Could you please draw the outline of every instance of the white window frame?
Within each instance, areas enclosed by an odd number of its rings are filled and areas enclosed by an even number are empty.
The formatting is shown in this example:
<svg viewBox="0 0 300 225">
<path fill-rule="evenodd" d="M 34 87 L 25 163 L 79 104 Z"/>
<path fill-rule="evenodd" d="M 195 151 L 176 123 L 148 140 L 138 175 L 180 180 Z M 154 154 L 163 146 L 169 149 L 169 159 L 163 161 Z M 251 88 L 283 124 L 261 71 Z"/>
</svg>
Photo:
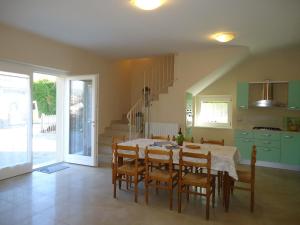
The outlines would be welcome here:
<svg viewBox="0 0 300 225">
<path fill-rule="evenodd" d="M 228 95 L 197 95 L 195 98 L 195 110 L 194 127 L 202 127 L 215 128 L 219 128 L 232 129 L 232 96 Z M 228 104 L 228 123 L 210 123 L 200 122 L 200 118 L 201 106 L 201 102 L 203 102 L 204 101 L 210 101 L 223 102 Z"/>
</svg>

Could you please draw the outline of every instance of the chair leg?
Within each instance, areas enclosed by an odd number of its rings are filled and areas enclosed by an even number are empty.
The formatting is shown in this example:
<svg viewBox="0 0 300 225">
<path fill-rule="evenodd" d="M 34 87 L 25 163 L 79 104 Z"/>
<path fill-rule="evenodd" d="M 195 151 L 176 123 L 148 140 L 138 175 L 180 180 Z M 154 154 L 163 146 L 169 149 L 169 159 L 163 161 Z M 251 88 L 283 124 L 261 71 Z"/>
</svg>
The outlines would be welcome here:
<svg viewBox="0 0 300 225">
<path fill-rule="evenodd" d="M 159 181 L 155 181 L 156 188 L 155 186 L 156 190 L 156 194 L 160 193 L 159 192 L 157 187 L 159 183 Z"/>
<path fill-rule="evenodd" d="M 215 206 L 215 180 L 213 180 L 212 187 L 212 208 L 216 207 Z"/>
<path fill-rule="evenodd" d="M 169 192 L 169 209 L 172 210 L 173 200 L 173 188 L 172 183 L 173 183 L 172 181 L 169 185 L 169 189 L 170 187 Z"/>
<path fill-rule="evenodd" d="M 126 188 L 128 191 L 129 187 L 129 176 L 126 176 Z"/>
<path fill-rule="evenodd" d="M 148 187 L 149 189 L 148 184 L 148 180 L 149 179 L 145 178 L 145 201 L 148 206 Z"/>
<path fill-rule="evenodd" d="M 181 197 L 182 193 L 181 190 L 182 192 L 181 188 L 182 188 L 180 184 L 178 186 L 178 213 L 181 213 Z"/>
<path fill-rule="evenodd" d="M 137 173 L 134 177 L 134 185 L 135 199 L 136 204 L 138 201 L 138 177 Z"/>
<path fill-rule="evenodd" d="M 218 172 L 218 177 L 217 175 L 218 185 L 218 194 L 220 197 L 221 188 L 222 184 L 221 186 L 221 180 L 222 180 L 221 176 L 221 172 L 219 170 Z"/>
<path fill-rule="evenodd" d="M 189 187 L 190 189 L 189 185 L 186 185 L 186 194 L 187 202 L 189 202 Z"/>
<path fill-rule="evenodd" d="M 251 212 L 255 211 L 254 210 L 254 187 L 255 186 L 251 185 Z"/>
<path fill-rule="evenodd" d="M 121 189 L 122 181 L 122 174 L 119 180 L 118 179 L 119 185 L 119 189 Z"/>
<path fill-rule="evenodd" d="M 207 197 L 206 202 L 206 219 L 209 220 L 209 215 L 210 201 L 210 197 L 211 193 L 210 192 L 210 188 L 206 189 L 207 193 L 206 194 L 206 199 Z"/>
<path fill-rule="evenodd" d="M 116 198 L 116 179 L 117 177 L 114 171 L 113 178 L 113 197 Z"/>
</svg>

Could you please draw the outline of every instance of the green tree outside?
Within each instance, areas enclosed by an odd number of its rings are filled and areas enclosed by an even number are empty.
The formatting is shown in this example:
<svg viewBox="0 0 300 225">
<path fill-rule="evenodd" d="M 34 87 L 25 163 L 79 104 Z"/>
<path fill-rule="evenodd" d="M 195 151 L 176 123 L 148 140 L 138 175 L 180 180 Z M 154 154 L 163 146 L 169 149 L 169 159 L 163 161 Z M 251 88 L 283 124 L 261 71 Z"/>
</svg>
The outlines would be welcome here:
<svg viewBox="0 0 300 225">
<path fill-rule="evenodd" d="M 33 100 L 37 101 L 38 108 L 39 112 L 39 116 L 43 113 L 46 115 L 55 115 L 56 113 L 56 83 L 48 80 L 40 80 L 38 81 L 33 83 Z"/>
</svg>

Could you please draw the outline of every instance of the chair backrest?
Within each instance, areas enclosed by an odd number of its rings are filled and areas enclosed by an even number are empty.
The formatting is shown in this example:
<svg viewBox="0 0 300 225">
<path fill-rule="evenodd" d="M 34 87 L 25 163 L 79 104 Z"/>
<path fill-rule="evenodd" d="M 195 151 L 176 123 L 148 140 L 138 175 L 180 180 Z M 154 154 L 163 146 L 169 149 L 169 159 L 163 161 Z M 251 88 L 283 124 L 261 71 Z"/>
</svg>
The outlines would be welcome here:
<svg viewBox="0 0 300 225">
<path fill-rule="evenodd" d="M 208 154 L 197 153 L 187 152 L 183 152 L 182 148 L 181 150 L 180 148 L 179 157 L 179 172 L 181 177 L 181 175 L 184 167 L 188 167 L 205 168 L 207 171 L 207 183 L 208 185 L 210 180 L 211 174 L 211 153 L 209 150 Z M 197 162 L 198 160 L 202 162 Z M 194 169 L 190 170 L 193 171 L 193 170 Z"/>
<path fill-rule="evenodd" d="M 203 136 L 200 140 L 200 143 L 203 144 L 211 144 L 224 146 L 224 139 L 220 140 L 221 141 L 217 140 L 204 140 Z"/>
<path fill-rule="evenodd" d="M 161 164 L 168 165 L 170 174 L 171 176 L 173 169 L 173 151 L 171 150 L 164 150 L 150 149 L 147 147 L 146 146 L 145 153 L 145 159 L 146 169 L 148 169 L 152 164 L 153 163 L 157 163 Z"/>
<path fill-rule="evenodd" d="M 252 148 L 251 159 L 251 179 L 253 183 L 255 180 L 255 173 L 256 157 L 256 147 L 254 144 Z"/>
<path fill-rule="evenodd" d="M 156 136 L 152 134 L 151 135 L 151 139 L 155 139 L 164 140 L 170 141 L 170 136 L 169 135 L 165 136 Z"/>
<path fill-rule="evenodd" d="M 131 159 L 135 160 L 135 165 L 137 168 L 138 164 L 139 153 L 139 149 L 138 145 L 134 146 L 122 146 L 117 144 L 113 144 L 113 148 L 114 160 L 116 167 L 122 163 L 124 159 Z"/>
</svg>

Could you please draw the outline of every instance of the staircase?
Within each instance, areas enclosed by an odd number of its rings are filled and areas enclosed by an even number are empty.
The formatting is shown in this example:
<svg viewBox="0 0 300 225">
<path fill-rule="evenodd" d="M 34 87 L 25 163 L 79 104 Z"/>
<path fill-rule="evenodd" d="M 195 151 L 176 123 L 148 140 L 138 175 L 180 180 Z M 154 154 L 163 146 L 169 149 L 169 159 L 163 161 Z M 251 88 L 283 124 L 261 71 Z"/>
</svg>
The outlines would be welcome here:
<svg viewBox="0 0 300 225">
<path fill-rule="evenodd" d="M 100 135 L 99 152 L 99 162 L 100 166 L 107 165 L 111 163 L 112 157 L 112 137 L 115 136 L 124 136 L 124 135 L 128 138 L 129 134 L 128 122 L 125 114 L 122 118 L 123 119 L 119 120 L 112 121 L 110 127 L 106 128 L 104 133 Z"/>
<path fill-rule="evenodd" d="M 159 99 L 159 95 L 163 93 L 168 93 L 168 88 L 173 85 L 174 79 L 174 55 L 169 55 L 164 58 L 161 62 L 154 65 L 143 73 L 144 80 L 144 84 L 142 89 L 145 90 L 145 88 L 150 88 L 150 97 L 149 95 L 150 103 L 150 107 L 152 101 L 156 101 Z M 150 122 L 151 118 L 147 118 L 148 114 L 145 105 L 145 97 L 141 96 L 131 108 L 127 114 L 128 123 L 129 131 L 129 139 L 136 138 L 137 135 L 144 136 L 144 129 L 146 121 Z M 143 115 L 142 122 L 138 117 L 139 113 Z"/>
<path fill-rule="evenodd" d="M 112 151 L 111 147 L 112 143 L 112 136 L 125 136 L 130 139 L 144 136 L 145 112 L 145 104 L 143 96 L 141 96 L 130 109 L 128 113 L 124 115 L 121 120 L 112 121 L 110 127 L 106 128 L 104 133 L 100 135 L 99 152 L 99 165 L 102 166 L 106 165 L 110 165 L 112 158 Z M 168 87 L 172 86 L 174 81 L 174 55 L 170 55 L 165 57 L 162 61 L 152 66 L 143 72 L 144 83 L 144 87 L 139 88 L 142 89 L 148 86 L 151 90 L 150 101 L 155 101 L 159 99 L 159 94 L 164 93 L 168 93 Z M 139 118 L 140 117 L 136 115 L 141 115 L 142 113 L 143 117 Z"/>
</svg>

